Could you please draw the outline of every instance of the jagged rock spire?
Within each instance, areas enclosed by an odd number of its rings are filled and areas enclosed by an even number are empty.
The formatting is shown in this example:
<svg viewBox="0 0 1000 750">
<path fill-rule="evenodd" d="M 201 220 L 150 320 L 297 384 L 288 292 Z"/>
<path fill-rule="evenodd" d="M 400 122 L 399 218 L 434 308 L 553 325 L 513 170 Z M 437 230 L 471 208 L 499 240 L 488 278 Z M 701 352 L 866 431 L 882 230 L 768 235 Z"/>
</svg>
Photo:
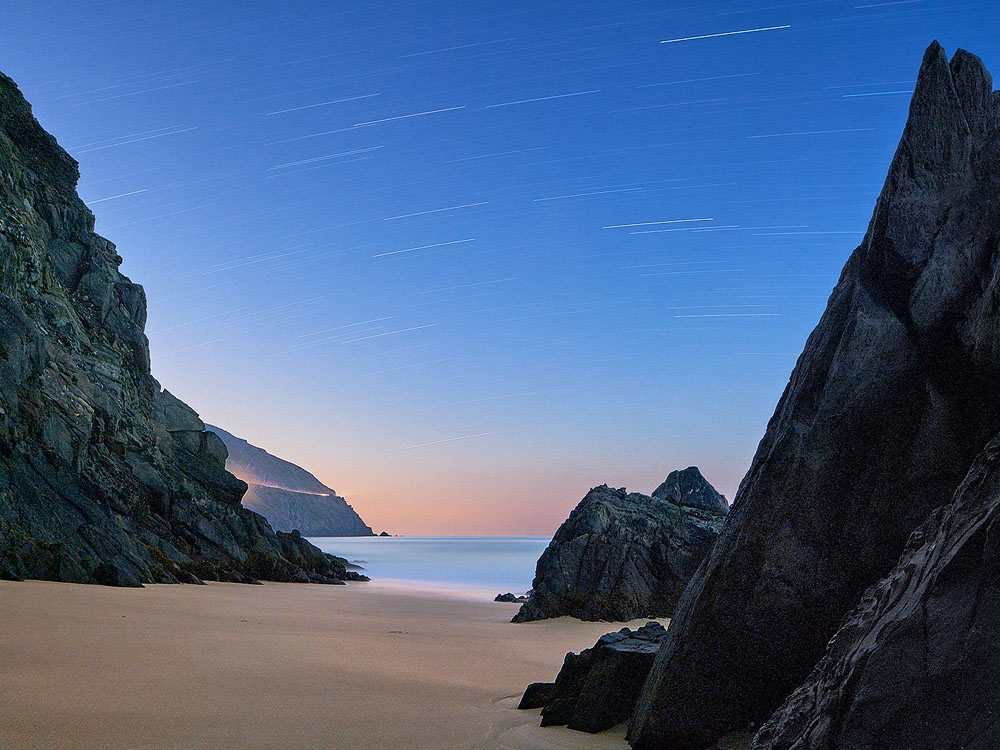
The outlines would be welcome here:
<svg viewBox="0 0 1000 750">
<path fill-rule="evenodd" d="M 934 508 L 947 502 L 979 451 L 1000 428 L 1000 152 L 997 127 L 1000 102 L 979 59 L 960 50 L 950 62 L 936 41 L 924 55 L 906 126 L 865 238 L 849 259 L 822 318 L 808 340 L 738 492 L 726 527 L 683 595 L 628 734 L 635 748 L 702 748 L 728 732 L 760 724 L 809 673 L 841 619 L 869 585 L 886 575 L 901 554 L 908 535 Z"/>
</svg>

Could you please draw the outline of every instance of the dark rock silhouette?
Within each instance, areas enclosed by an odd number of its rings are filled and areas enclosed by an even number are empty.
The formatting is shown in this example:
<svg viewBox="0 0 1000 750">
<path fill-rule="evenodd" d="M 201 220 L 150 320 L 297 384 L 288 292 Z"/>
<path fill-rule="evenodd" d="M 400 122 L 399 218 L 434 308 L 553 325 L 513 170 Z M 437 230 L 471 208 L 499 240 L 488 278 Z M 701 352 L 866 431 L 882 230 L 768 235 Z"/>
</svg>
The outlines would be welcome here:
<svg viewBox="0 0 1000 750">
<path fill-rule="evenodd" d="M 332 582 L 348 577 L 343 560 L 324 554 L 296 535 L 276 536 L 264 519 L 239 505 L 246 486 L 223 469 L 227 451 L 218 436 L 208 432 L 194 411 L 162 388 L 150 375 L 144 292 L 117 270 L 122 261 L 111 242 L 94 233 L 94 217 L 75 192 L 78 164 L 41 128 L 14 82 L 0 73 L 0 576 L 137 586 L 145 582 L 195 582 L 205 578 L 249 582 L 257 579 Z"/>
<path fill-rule="evenodd" d="M 689 467 L 683 470 L 672 471 L 662 483 L 650 494 L 654 498 L 665 499 L 679 506 L 703 510 L 723 515 L 728 513 L 729 506 L 724 496 L 717 492 L 701 474 L 697 467 Z"/>
<path fill-rule="evenodd" d="M 602 485 L 591 490 L 557 531 L 538 561 L 531 594 L 514 618 L 515 623 L 568 615 L 585 620 L 626 621 L 642 617 L 663 617 L 671 615 L 685 585 L 716 538 L 726 518 L 728 506 L 724 498 L 714 490 L 695 467 L 672 472 L 652 497 Z"/>
<path fill-rule="evenodd" d="M 498 594 L 493 601 L 505 603 L 525 603 L 529 598 L 525 595 L 516 595 L 510 592 Z"/>
<path fill-rule="evenodd" d="M 754 749 L 810 750 L 898 748 L 933 750 L 941 748 L 985 749 L 1000 747 L 1000 697 L 995 690 L 1000 678 L 1000 558 L 1000 445 L 998 438 L 978 458 L 950 504 L 932 513 L 927 522 L 911 535 L 906 551 L 890 575 L 871 588 L 841 626 L 816 669 L 771 718 L 754 739 Z"/>
<path fill-rule="evenodd" d="M 960 49 L 950 62 L 936 41 L 924 55 L 906 126 L 865 237 L 847 263 L 822 318 L 807 343 L 737 495 L 728 524 L 683 595 L 628 734 L 635 748 L 703 748 L 730 731 L 759 726 L 810 672 L 842 619 L 868 587 L 890 572 L 911 533 L 934 508 L 948 501 L 987 441 L 1000 430 L 1000 138 L 1000 102 L 979 59 Z"/>
<path fill-rule="evenodd" d="M 630 718 L 661 641 L 666 637 L 666 629 L 657 622 L 652 621 L 634 631 L 627 628 L 602 636 L 593 647 L 577 654 L 569 652 L 554 683 L 533 683 L 526 689 L 518 708 L 523 709 L 543 708 L 541 726 L 567 725 L 571 729 L 593 733 L 608 729 Z"/>
<path fill-rule="evenodd" d="M 306 536 L 373 536 L 372 530 L 345 500 L 303 468 L 279 458 L 216 426 L 206 425 L 207 429 L 220 437 L 228 450 L 226 469 L 249 486 L 242 499 L 243 505 L 265 517 L 274 529 L 289 532 L 296 529 Z"/>
</svg>

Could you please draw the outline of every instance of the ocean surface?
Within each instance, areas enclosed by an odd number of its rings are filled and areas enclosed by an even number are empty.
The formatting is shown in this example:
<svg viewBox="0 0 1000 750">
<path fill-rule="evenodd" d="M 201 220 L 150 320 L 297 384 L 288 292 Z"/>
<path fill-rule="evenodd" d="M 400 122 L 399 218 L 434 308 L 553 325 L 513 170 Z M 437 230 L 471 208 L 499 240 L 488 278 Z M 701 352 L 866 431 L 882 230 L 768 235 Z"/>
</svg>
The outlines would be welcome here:
<svg viewBox="0 0 1000 750">
<path fill-rule="evenodd" d="M 400 537 L 311 537 L 310 541 L 324 551 L 345 558 L 362 569 L 375 583 L 397 587 L 425 589 L 479 598 L 509 592 L 523 595 L 531 586 L 537 559 L 550 541 L 550 537 L 514 536 L 404 536 Z"/>
</svg>

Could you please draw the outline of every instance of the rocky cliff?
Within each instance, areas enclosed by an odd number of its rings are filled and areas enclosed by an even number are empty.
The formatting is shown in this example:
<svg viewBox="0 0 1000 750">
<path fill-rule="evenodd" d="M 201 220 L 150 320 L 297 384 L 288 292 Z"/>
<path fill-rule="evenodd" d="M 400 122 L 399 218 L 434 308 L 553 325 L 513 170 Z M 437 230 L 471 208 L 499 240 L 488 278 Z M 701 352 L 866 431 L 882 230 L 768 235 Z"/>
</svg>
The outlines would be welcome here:
<svg viewBox="0 0 1000 750">
<path fill-rule="evenodd" d="M 287 532 L 297 529 L 305 536 L 373 536 L 372 530 L 345 500 L 303 468 L 279 458 L 216 426 L 206 425 L 207 429 L 220 437 L 228 450 L 226 469 L 249 486 L 242 499 L 244 506 L 264 516 L 274 529 Z"/>
<path fill-rule="evenodd" d="M 592 489 L 560 527 L 538 561 L 531 594 L 514 618 L 515 623 L 567 615 L 586 620 L 626 621 L 641 617 L 670 617 L 683 590 L 722 528 L 729 507 L 724 497 L 715 491 L 694 466 L 671 473 L 652 496 L 602 486 Z"/>
<path fill-rule="evenodd" d="M 810 672 L 842 619 L 870 586 L 891 571 L 912 531 L 956 490 L 977 455 L 1000 428 L 1000 101 L 978 57 L 959 50 L 950 62 L 936 41 L 926 51 L 912 99 L 908 121 L 865 237 L 847 263 L 818 326 L 810 336 L 734 502 L 728 524 L 684 594 L 634 716 L 629 736 L 636 748 L 702 748 L 729 731 L 760 725 Z"/>
<path fill-rule="evenodd" d="M 905 552 L 891 574 L 869 590 L 839 628 L 820 664 L 759 732 L 752 745 L 758 750 L 810 750 L 904 748 L 911 750 L 939 750 L 945 748 L 984 750 L 1000 747 L 1000 696 L 996 693 L 1000 669 L 1000 545 L 1000 439 L 995 439 L 978 458 L 949 505 L 937 511 L 911 536 Z"/>
<path fill-rule="evenodd" d="M 194 411 L 160 387 L 150 374 L 144 290 L 118 272 L 121 261 L 112 243 L 94 233 L 94 217 L 76 194 L 77 163 L 40 127 L 14 82 L 0 73 L 0 576 L 125 585 L 212 579 L 243 581 L 258 579 L 334 582 L 346 576 L 343 563 L 293 535 L 275 535 L 264 519 L 239 505 L 246 485 L 225 471 L 226 449 L 218 437 L 208 432 Z"/>
</svg>

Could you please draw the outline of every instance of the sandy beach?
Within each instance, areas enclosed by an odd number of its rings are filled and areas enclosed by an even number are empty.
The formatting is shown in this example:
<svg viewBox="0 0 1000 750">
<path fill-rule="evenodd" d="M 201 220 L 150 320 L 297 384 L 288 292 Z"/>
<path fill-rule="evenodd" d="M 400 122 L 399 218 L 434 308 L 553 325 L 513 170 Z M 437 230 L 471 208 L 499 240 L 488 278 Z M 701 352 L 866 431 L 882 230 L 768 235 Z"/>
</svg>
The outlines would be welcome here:
<svg viewBox="0 0 1000 750">
<path fill-rule="evenodd" d="M 517 606 L 373 584 L 338 586 L 267 584 L 161 585 L 126 589 L 31 581 L 22 583 L 0 582 L 0 748 L 579 748 L 625 748 L 624 725 L 596 737 L 562 728 L 538 728 L 538 711 L 516 711 L 517 700 L 527 683 L 554 679 L 566 651 L 579 651 L 621 624 L 586 623 L 567 618 L 520 625 L 508 623 Z"/>
</svg>

